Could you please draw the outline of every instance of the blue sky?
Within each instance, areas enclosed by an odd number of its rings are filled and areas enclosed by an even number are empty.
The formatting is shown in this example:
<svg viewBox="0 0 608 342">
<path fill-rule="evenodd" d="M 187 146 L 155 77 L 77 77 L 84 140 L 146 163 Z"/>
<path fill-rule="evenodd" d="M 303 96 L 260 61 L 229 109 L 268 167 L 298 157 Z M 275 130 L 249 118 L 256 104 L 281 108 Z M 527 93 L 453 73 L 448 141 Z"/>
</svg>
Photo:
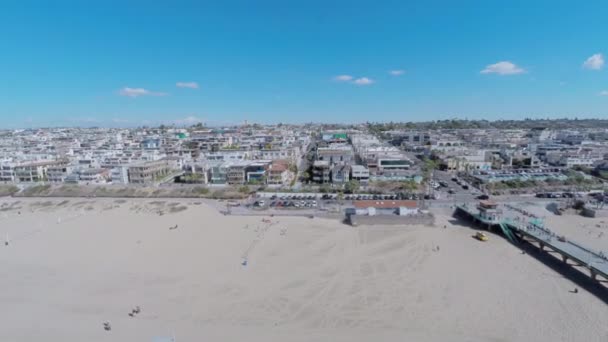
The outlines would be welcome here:
<svg viewBox="0 0 608 342">
<path fill-rule="evenodd" d="M 491 119 L 535 117 L 608 117 L 608 71 L 603 62 L 608 53 L 608 2 L 604 1 L 375 1 L 149 1 L 1 1 L 0 5 L 0 128 L 58 125 L 131 125 L 203 121 L 211 123 L 266 122 L 300 122 L 423 121 L 458 117 Z"/>
</svg>

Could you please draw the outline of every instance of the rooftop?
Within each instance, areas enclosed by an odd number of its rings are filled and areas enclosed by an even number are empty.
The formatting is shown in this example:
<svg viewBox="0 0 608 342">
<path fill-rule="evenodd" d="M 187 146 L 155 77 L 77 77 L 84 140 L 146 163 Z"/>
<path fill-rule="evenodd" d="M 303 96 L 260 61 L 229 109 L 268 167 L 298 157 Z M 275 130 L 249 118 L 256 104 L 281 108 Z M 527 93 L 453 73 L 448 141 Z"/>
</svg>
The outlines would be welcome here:
<svg viewBox="0 0 608 342">
<path fill-rule="evenodd" d="M 359 200 L 354 202 L 355 208 L 360 208 L 360 209 L 373 207 L 374 208 L 383 208 L 390 209 L 402 207 L 411 208 L 417 208 L 418 206 L 417 201 L 407 200 Z"/>
</svg>

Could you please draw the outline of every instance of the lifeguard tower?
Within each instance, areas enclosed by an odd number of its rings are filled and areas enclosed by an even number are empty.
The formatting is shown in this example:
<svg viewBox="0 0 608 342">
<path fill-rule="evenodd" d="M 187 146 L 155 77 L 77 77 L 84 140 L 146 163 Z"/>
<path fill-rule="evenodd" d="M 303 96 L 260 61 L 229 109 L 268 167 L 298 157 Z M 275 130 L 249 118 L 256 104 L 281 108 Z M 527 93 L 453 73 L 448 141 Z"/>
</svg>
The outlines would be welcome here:
<svg viewBox="0 0 608 342">
<path fill-rule="evenodd" d="M 496 202 L 488 200 L 483 200 L 478 203 L 477 209 L 479 210 L 478 219 L 481 222 L 488 225 L 488 229 L 490 230 L 492 226 L 500 223 L 501 212 L 498 208 L 498 204 Z"/>
</svg>

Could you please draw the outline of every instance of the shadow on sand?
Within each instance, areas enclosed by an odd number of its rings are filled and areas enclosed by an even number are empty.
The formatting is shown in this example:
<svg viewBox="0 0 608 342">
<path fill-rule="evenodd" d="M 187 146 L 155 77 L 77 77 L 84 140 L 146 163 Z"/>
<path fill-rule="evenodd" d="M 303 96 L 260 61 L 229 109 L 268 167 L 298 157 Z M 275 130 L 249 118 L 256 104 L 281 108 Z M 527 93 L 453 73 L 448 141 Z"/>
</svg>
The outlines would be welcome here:
<svg viewBox="0 0 608 342">
<path fill-rule="evenodd" d="M 560 255 L 551 251 L 542 251 L 535 245 L 526 241 L 522 241 L 515 245 L 527 254 L 571 281 L 581 288 L 584 289 L 595 296 L 606 304 L 608 304 L 608 282 L 600 277 L 597 278 L 603 280 L 593 280 L 589 275 L 589 271 L 586 267 L 579 266 L 570 262 L 567 263 L 563 262 Z"/>
<path fill-rule="evenodd" d="M 447 221 L 453 226 L 458 227 L 463 227 L 475 230 L 482 230 L 478 227 L 474 227 L 476 226 L 471 225 L 471 223 L 467 221 L 460 218 L 454 218 L 450 220 Z"/>
<path fill-rule="evenodd" d="M 564 263 L 559 254 L 549 250 L 541 251 L 538 246 L 526 241 L 521 240 L 515 246 L 525 253 L 561 275 L 565 278 L 573 282 L 576 286 L 589 292 L 608 305 L 608 281 L 598 276 L 598 280 L 593 280 L 589 275 L 589 269 L 579 266 L 570 262 Z M 469 222 L 459 217 L 455 216 L 452 220 L 448 221 L 455 226 L 465 227 L 476 231 L 481 229 L 474 226 Z M 500 232 L 489 232 L 494 235 L 498 235 L 506 239 Z M 575 291 L 571 291 L 575 296 Z"/>
</svg>

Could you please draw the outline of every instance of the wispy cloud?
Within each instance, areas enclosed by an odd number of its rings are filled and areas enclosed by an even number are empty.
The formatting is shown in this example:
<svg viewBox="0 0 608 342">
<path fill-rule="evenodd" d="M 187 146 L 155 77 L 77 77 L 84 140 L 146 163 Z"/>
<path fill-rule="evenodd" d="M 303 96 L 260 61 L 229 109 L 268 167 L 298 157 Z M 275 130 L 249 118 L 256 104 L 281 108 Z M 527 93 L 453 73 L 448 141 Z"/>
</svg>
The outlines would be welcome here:
<svg viewBox="0 0 608 342">
<path fill-rule="evenodd" d="M 608 90 L 604 90 L 600 92 L 599 95 L 602 96 L 608 96 Z"/>
<path fill-rule="evenodd" d="M 362 78 L 355 79 L 353 82 L 353 84 L 359 85 L 361 86 L 366 85 L 370 85 L 374 83 L 374 80 L 371 79 L 366 77 L 360 77 Z"/>
<path fill-rule="evenodd" d="M 176 85 L 176 87 L 181 88 L 199 89 L 199 86 L 197 82 L 177 82 Z"/>
<path fill-rule="evenodd" d="M 596 53 L 588 58 L 583 64 L 583 68 L 591 70 L 599 70 L 603 68 L 605 62 L 604 59 L 603 55 L 600 53 Z"/>
<path fill-rule="evenodd" d="M 400 70 L 390 70 L 389 73 L 390 75 L 395 76 L 399 76 L 404 74 L 405 72 L 405 70 L 404 70 L 398 69 Z"/>
<path fill-rule="evenodd" d="M 166 96 L 167 94 L 168 93 L 150 91 L 146 89 L 142 88 L 136 88 L 124 87 L 119 91 L 119 95 L 134 98 L 141 96 Z"/>
<path fill-rule="evenodd" d="M 343 74 L 345 75 L 340 75 L 333 77 L 333 80 L 337 82 L 353 84 L 362 86 L 363 85 L 369 85 L 374 83 L 374 80 L 370 79 L 371 78 L 365 77 L 355 78 L 354 76 Z"/>
<path fill-rule="evenodd" d="M 509 61 L 501 61 L 494 64 L 487 65 L 484 69 L 479 72 L 482 74 L 492 74 L 492 73 L 500 75 L 513 75 L 525 73 L 524 69 Z"/>
<path fill-rule="evenodd" d="M 354 77 L 350 75 L 338 75 L 333 78 L 334 81 L 341 82 L 348 82 L 352 80 L 353 80 Z"/>
<path fill-rule="evenodd" d="M 204 121 L 204 119 L 193 115 L 191 115 L 184 118 L 174 120 L 171 122 L 177 125 L 193 125 L 199 123 L 203 123 Z"/>
</svg>

